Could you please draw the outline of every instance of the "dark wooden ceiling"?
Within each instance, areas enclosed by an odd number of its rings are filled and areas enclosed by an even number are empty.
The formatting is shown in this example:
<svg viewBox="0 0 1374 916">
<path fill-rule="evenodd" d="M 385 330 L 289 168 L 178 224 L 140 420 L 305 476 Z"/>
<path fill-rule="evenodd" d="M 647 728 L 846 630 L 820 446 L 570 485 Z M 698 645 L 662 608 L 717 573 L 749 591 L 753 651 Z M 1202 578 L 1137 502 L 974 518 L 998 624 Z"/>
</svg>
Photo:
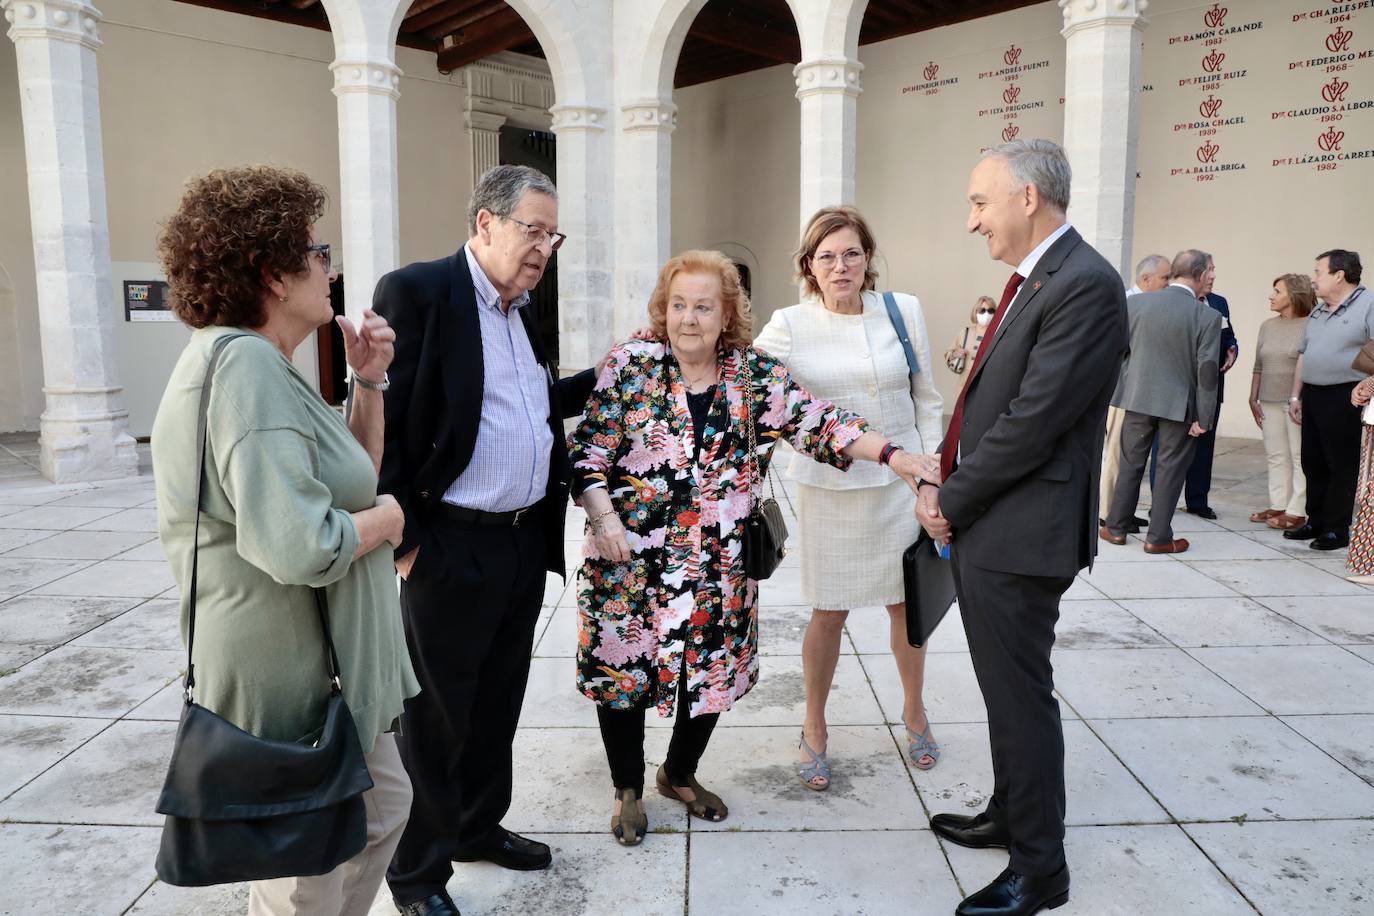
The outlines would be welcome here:
<svg viewBox="0 0 1374 916">
<path fill-rule="evenodd" d="M 675 76 L 675 86 L 684 87 L 779 64 L 796 64 L 801 58 L 796 24 L 785 0 L 710 0 L 694 21 L 685 40 Z M 435 52 L 438 70 L 448 72 L 504 50 L 543 57 L 533 32 L 504 0 L 413 0 L 398 33 L 399 45 Z M 867 44 L 1027 6 L 1044 0 L 869 0 L 860 35 L 860 44 Z M 328 30 L 328 20 L 319 0 L 179 0 L 186 3 Z"/>
</svg>

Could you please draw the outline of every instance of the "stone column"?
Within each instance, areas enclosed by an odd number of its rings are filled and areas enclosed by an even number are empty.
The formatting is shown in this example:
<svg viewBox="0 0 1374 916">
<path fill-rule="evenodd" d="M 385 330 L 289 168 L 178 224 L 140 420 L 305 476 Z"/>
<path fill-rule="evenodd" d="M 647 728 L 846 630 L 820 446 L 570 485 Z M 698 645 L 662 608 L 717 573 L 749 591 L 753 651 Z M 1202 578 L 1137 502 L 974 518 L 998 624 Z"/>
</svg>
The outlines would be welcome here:
<svg viewBox="0 0 1374 916">
<path fill-rule="evenodd" d="M 112 340 L 112 324 L 117 309 L 112 284 L 96 58 L 100 13 L 86 0 L 4 0 L 5 14 L 16 49 L 36 271 L 45 401 L 40 421 L 41 470 L 47 479 L 61 483 L 137 475 L 138 463 L 134 440 L 129 436 Z"/>
<path fill-rule="evenodd" d="M 500 164 L 499 141 L 499 131 L 507 120 L 505 115 L 480 111 L 471 110 L 466 113 L 465 120 L 471 134 L 472 142 L 472 174 L 474 186 L 485 172 Z"/>
<path fill-rule="evenodd" d="M 609 163 L 612 154 L 605 108 L 585 105 L 559 104 L 552 107 L 552 129 L 557 137 L 557 159 L 560 229 L 570 237 L 558 254 L 560 365 L 572 369 L 592 366 L 615 340 L 612 307 L 613 298 L 612 239 L 614 224 Z"/>
<path fill-rule="evenodd" d="M 615 208 L 616 280 L 613 333 L 618 341 L 645 323 L 645 308 L 661 267 L 670 255 L 671 153 L 671 134 L 677 123 L 677 107 L 667 98 L 651 98 L 621 103 L 615 154 Z"/>
<path fill-rule="evenodd" d="M 794 68 L 797 87 L 796 96 L 800 103 L 800 220 L 803 227 L 812 214 L 820 207 L 854 203 L 855 193 L 857 98 L 862 91 L 860 74 L 864 66 L 857 61 L 838 57 L 805 60 Z"/>
<path fill-rule="evenodd" d="M 1064 145 L 1074 173 L 1069 219 L 1083 236 L 1129 280 L 1131 269 L 1141 81 L 1141 31 L 1147 23 L 1143 15 L 1149 0 L 1059 0 L 1065 22 L 1066 64 Z"/>
</svg>

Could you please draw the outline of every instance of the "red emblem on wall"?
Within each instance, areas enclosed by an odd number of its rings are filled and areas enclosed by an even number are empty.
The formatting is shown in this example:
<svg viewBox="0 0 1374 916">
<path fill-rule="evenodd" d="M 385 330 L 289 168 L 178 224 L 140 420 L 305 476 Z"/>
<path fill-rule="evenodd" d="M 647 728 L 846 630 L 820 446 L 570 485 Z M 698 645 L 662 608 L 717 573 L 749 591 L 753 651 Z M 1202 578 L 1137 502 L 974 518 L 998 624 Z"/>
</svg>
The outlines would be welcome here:
<svg viewBox="0 0 1374 916">
<path fill-rule="evenodd" d="M 1007 105 L 1015 104 L 1019 96 L 1021 90 L 1019 85 L 1013 84 L 1005 88 L 1002 94 L 1003 100 Z"/>
<path fill-rule="evenodd" d="M 1214 48 L 1209 54 L 1202 59 L 1202 68 L 1208 73 L 1213 73 L 1219 70 L 1226 57 L 1225 53 L 1221 52 Z"/>
<path fill-rule="evenodd" d="M 1228 9 L 1217 3 L 1210 9 L 1204 13 L 1204 22 L 1208 28 L 1219 28 L 1223 25 Z"/>
<path fill-rule="evenodd" d="M 1009 48 L 1003 55 L 1004 61 L 1008 66 L 1013 66 L 1017 64 L 1021 55 L 1022 50 L 1013 44 Z"/>
<path fill-rule="evenodd" d="M 1337 131 L 1333 125 L 1318 137 L 1317 142 L 1318 147 L 1324 152 L 1339 151 L 1340 147 L 1345 135 L 1344 131 Z"/>
<path fill-rule="evenodd" d="M 1329 103 L 1335 103 L 1343 101 L 1344 96 L 1349 86 L 1349 82 L 1341 80 L 1337 77 L 1333 77 L 1332 81 L 1322 87 L 1321 94 L 1323 99 Z"/>
<path fill-rule="evenodd" d="M 1337 53 L 1345 51 L 1353 38 L 1353 31 L 1347 30 L 1339 25 L 1336 31 L 1327 36 L 1325 43 L 1326 48 L 1333 53 Z"/>
<path fill-rule="evenodd" d="M 1198 161 L 1205 164 L 1209 164 L 1214 162 L 1221 147 L 1209 140 L 1203 145 L 1198 148 L 1196 154 Z"/>
<path fill-rule="evenodd" d="M 928 63 L 924 69 L 923 73 L 925 81 L 934 81 L 938 75 L 939 69 L 939 65 L 932 61 Z"/>
<path fill-rule="evenodd" d="M 1209 95 L 1207 99 L 1200 103 L 1199 107 L 1199 111 L 1202 117 L 1209 119 L 1215 116 L 1223 106 L 1223 100 L 1215 98 Z"/>
<path fill-rule="evenodd" d="M 1004 141 L 1009 142 L 1013 140 L 1019 133 L 1019 127 L 1015 124 L 1009 124 L 1003 129 L 1001 134 Z"/>
</svg>

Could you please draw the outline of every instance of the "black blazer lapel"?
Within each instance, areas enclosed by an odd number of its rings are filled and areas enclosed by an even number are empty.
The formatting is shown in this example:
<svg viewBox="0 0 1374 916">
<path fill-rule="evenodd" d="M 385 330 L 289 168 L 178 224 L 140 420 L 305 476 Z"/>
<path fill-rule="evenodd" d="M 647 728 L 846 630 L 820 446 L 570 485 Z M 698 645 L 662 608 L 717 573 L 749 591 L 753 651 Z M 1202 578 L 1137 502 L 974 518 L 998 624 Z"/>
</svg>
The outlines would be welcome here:
<svg viewBox="0 0 1374 916">
<path fill-rule="evenodd" d="M 459 473 L 465 468 L 474 447 L 480 421 L 484 387 L 484 363 L 479 315 L 473 280 L 468 267 L 465 249 L 460 249 L 451 259 L 451 286 L 446 306 L 441 308 L 439 317 L 440 361 L 442 378 L 458 445 Z"/>
</svg>

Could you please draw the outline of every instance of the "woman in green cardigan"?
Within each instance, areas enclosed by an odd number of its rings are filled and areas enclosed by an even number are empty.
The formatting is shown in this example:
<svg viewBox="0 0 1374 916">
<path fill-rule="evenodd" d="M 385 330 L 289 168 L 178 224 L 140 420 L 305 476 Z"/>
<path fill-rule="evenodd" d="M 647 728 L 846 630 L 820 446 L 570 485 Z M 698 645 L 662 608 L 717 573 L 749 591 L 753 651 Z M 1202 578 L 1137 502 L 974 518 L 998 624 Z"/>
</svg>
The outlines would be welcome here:
<svg viewBox="0 0 1374 916">
<path fill-rule="evenodd" d="M 323 400 L 289 360 L 296 347 L 334 318 L 328 295 L 333 272 L 328 245 L 317 244 L 312 229 L 324 209 L 325 190 L 301 173 L 261 166 L 219 170 L 192 181 L 160 236 L 158 250 L 178 317 L 195 330 L 170 377 L 154 423 L 152 439 L 160 538 L 180 587 L 184 636 L 197 509 L 198 409 L 206 369 L 217 340 L 229 334 L 211 384 L 199 554 L 195 651 L 196 700 L 256 736 L 308 742 L 323 723 L 327 692 L 324 643 L 311 588 L 325 588 L 343 688 L 375 786 L 366 795 L 368 847 L 326 875 L 253 882 L 249 913 L 366 914 L 409 814 L 411 791 L 392 733 L 405 699 L 419 692 L 404 639 L 390 545 L 400 543 L 405 518 L 394 498 L 376 492 L 384 429 L 382 393 L 395 335 L 383 319 L 366 310 L 360 328 L 339 319 L 355 384 L 347 422 Z"/>
</svg>

